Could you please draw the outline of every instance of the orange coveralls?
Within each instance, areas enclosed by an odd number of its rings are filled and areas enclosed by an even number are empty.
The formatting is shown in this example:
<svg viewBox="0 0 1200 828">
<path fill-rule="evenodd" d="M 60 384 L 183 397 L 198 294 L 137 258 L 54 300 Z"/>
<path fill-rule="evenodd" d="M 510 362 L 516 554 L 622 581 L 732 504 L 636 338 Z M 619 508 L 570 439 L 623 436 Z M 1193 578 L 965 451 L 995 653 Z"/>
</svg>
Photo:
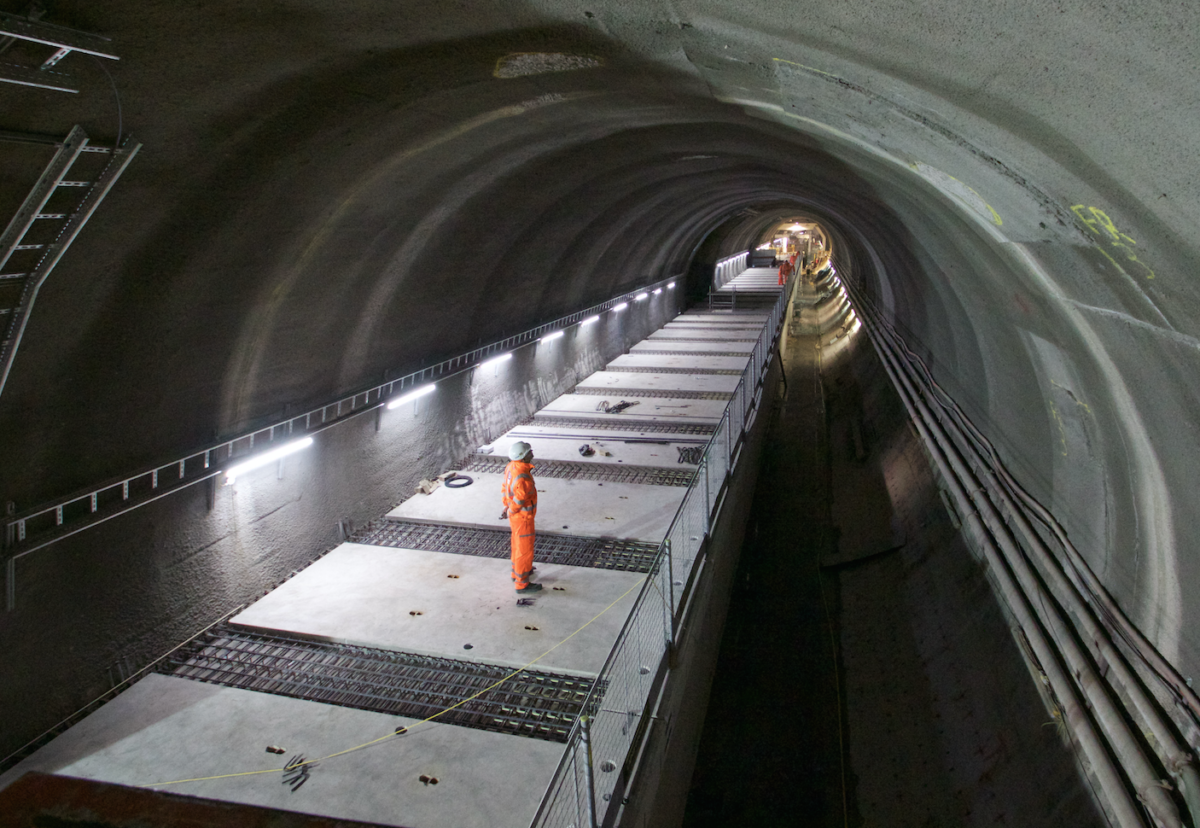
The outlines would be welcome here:
<svg viewBox="0 0 1200 828">
<path fill-rule="evenodd" d="M 788 276 L 790 276 L 792 267 L 789 261 L 785 261 L 779 268 L 779 276 L 778 285 L 783 286 Z"/>
<path fill-rule="evenodd" d="M 532 473 L 533 465 L 520 461 L 510 461 L 506 467 L 502 488 L 503 505 L 507 511 L 512 532 L 511 545 L 512 574 L 517 589 L 525 589 L 533 569 L 535 532 L 535 519 L 537 507 L 537 494 Z"/>
</svg>

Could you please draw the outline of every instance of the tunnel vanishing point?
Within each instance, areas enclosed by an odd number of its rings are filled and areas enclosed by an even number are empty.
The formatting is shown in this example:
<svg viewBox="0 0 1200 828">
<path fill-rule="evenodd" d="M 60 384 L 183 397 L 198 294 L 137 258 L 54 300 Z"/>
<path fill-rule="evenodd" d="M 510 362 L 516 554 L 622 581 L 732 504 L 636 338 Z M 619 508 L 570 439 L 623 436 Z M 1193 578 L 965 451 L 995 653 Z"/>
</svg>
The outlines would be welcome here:
<svg viewBox="0 0 1200 828">
<path fill-rule="evenodd" d="M 1200 705 L 1191 689 L 1200 668 L 1200 398 L 1200 241 L 1199 6 L 1185 3 L 988 3 L 855 0 L 839 4 L 646 0 L 159 3 L 0 0 L 0 221 L 9 222 L 0 274 L 0 327 L 6 331 L 0 403 L 0 502 L 5 503 L 5 611 L 0 616 L 0 771 L 134 682 L 164 654 L 270 590 L 479 446 L 493 441 L 687 308 L 708 308 L 715 266 L 759 245 L 786 220 L 820 226 L 833 248 L 834 275 L 798 285 L 785 314 L 794 325 L 822 288 L 862 319 L 845 377 L 864 388 L 854 421 L 842 421 L 831 374 L 827 433 L 895 450 L 927 471 L 928 519 L 961 526 L 955 553 L 987 588 L 968 603 L 913 586 L 917 564 L 896 565 L 888 588 L 943 614 L 948 629 L 973 630 L 964 614 L 986 603 L 995 636 L 944 645 L 1007 654 L 971 669 L 976 684 L 1017 682 L 1037 703 L 1022 724 L 1068 758 L 1060 797 L 1031 776 L 1007 789 L 1027 825 L 1112 824 L 1200 825 Z M 742 466 L 744 498 L 725 511 L 732 557 L 707 606 L 706 649 L 686 686 L 692 726 L 637 731 L 665 760 L 628 761 L 625 811 L 600 803 L 598 821 L 668 825 L 681 819 L 711 682 L 737 559 L 754 555 L 750 499 L 758 458 Z M 500 342 L 670 280 L 679 287 L 590 346 L 554 362 L 523 364 L 508 381 L 465 380 L 394 427 L 379 410 L 387 392 L 474 364 Z M 336 422 L 316 455 L 290 458 L 260 486 L 219 486 L 210 471 L 313 420 Z M 761 364 L 762 406 L 777 433 L 807 386 L 790 381 L 803 366 L 781 350 Z M 861 795 L 826 824 L 875 824 L 865 790 L 899 795 L 857 761 L 855 705 L 845 702 L 849 768 Z M 995 716 L 991 732 L 955 734 L 940 756 L 977 751 L 996 767 L 1031 766 Z M 830 629 L 864 619 L 879 606 L 830 568 L 838 596 Z M 928 801 L 989 789 L 993 765 L 952 784 L 949 759 Z M 834 662 L 844 679 L 871 659 L 843 635 Z M 639 811 L 639 775 L 677 793 Z M 769 488 L 808 499 L 812 484 L 776 472 Z M 789 610 L 799 618 L 818 606 L 799 588 Z M 946 690 L 925 674 L 933 718 Z M 54 193 L 22 217 L 49 174 Z M 960 824 L 984 824 L 981 810 L 962 807 Z M 974 716 L 992 703 L 968 695 L 961 705 Z M 894 545 L 915 549 L 920 526 Z M 787 347 L 806 347 L 801 324 Z M 75 151 L 74 173 L 55 167 Z"/>
</svg>

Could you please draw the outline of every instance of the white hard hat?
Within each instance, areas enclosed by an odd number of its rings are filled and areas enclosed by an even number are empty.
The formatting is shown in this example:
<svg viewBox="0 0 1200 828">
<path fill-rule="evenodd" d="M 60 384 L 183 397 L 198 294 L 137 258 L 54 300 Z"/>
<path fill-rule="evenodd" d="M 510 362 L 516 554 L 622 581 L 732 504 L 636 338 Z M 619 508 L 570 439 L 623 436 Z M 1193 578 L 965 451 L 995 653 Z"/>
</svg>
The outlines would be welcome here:
<svg viewBox="0 0 1200 828">
<path fill-rule="evenodd" d="M 521 460 L 525 457 L 533 450 L 529 443 L 522 441 L 517 441 L 511 445 L 508 454 L 511 460 L 517 461 Z"/>
</svg>

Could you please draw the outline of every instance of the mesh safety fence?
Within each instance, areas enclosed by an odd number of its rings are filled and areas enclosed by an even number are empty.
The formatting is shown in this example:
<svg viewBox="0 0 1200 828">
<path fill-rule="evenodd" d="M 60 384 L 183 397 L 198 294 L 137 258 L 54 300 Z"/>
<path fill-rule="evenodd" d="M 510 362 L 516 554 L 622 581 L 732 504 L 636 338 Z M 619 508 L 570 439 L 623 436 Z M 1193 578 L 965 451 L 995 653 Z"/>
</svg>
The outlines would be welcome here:
<svg viewBox="0 0 1200 828">
<path fill-rule="evenodd" d="M 668 655 L 676 619 L 684 609 L 714 511 L 731 474 L 740 443 L 757 418 L 762 398 L 762 382 L 788 298 L 785 292 L 778 299 L 755 345 L 749 362 L 721 420 L 705 448 L 703 458 L 664 539 L 655 566 L 651 568 L 613 648 L 596 681 L 583 715 L 573 730 L 558 769 L 533 824 L 553 828 L 586 828 L 603 823 L 609 807 L 619 802 L 631 777 L 633 764 L 650 725 L 652 692 Z"/>
</svg>

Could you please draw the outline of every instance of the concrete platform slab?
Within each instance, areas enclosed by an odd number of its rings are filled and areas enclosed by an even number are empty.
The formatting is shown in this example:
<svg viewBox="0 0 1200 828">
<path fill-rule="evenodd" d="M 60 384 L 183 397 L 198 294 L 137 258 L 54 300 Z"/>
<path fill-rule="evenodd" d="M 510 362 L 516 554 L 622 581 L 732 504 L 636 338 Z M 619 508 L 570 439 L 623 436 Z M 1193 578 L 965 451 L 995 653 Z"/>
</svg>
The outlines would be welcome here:
<svg viewBox="0 0 1200 828">
<path fill-rule="evenodd" d="M 265 769 L 278 769 L 298 754 L 315 760 L 393 733 L 400 725 L 415 725 L 415 720 L 151 674 L 0 778 L 0 789 L 31 769 L 136 786 L 160 787 L 155 783 Z M 170 792 L 352 820 L 411 828 L 528 826 L 536 811 L 540 792 L 548 785 L 564 748 L 558 743 L 431 723 L 359 751 L 322 761 L 310 770 L 310 778 L 294 792 L 277 772 L 162 787 Z M 267 745 L 285 747 L 285 755 L 265 753 Z M 418 779 L 423 774 L 438 778 L 438 785 L 426 785 Z M 520 767 L 521 784 L 513 785 L 513 767 Z"/>
<path fill-rule="evenodd" d="M 778 284 L 778 267 L 771 268 L 758 268 L 748 269 L 732 279 L 727 284 L 746 284 L 764 282 L 770 283 L 772 287 L 780 287 Z"/>
<path fill-rule="evenodd" d="M 536 459 L 534 475 L 539 496 L 537 527 L 539 532 L 597 537 L 610 537 L 658 543 L 663 539 L 686 491 L 682 487 L 660 486 L 536 477 Z M 458 489 L 439 488 L 429 495 L 417 494 L 390 511 L 388 517 L 425 522 L 501 528 L 509 526 L 507 520 L 500 518 L 502 474 L 472 473 L 474 485 Z"/>
<path fill-rule="evenodd" d="M 640 421 L 689 423 L 694 422 L 718 423 L 728 405 L 728 400 L 710 400 L 662 397 L 653 397 L 629 400 L 638 403 L 618 414 L 608 414 L 597 410 L 597 404 L 606 398 L 590 394 L 566 394 L 555 399 L 534 415 L 534 423 L 540 417 L 576 417 L 610 422 L 635 417 Z M 694 375 L 654 374 L 634 374 L 647 382 L 641 388 L 653 387 L 648 384 L 651 380 L 665 380 L 676 376 L 686 378 Z"/>
<path fill-rule="evenodd" d="M 664 368 L 685 368 L 709 370 L 743 370 L 748 363 L 748 355 L 744 357 L 721 357 L 690 354 L 639 354 L 633 352 L 619 356 L 607 365 L 606 371 L 616 368 L 636 368 L 641 369 Z"/>
<path fill-rule="evenodd" d="M 704 339 L 719 340 L 757 340 L 760 331 L 725 330 L 716 329 L 699 334 L 693 331 L 678 329 L 669 329 L 663 328 L 651 334 L 645 341 L 651 341 L 667 339 L 696 338 L 703 336 Z"/>
<path fill-rule="evenodd" d="M 763 279 L 755 278 L 742 281 L 728 283 L 716 292 L 724 294 L 733 292 L 744 293 L 779 293 L 784 289 L 777 284 L 777 277 Z"/>
<path fill-rule="evenodd" d="M 761 317 L 738 317 L 734 316 L 718 317 L 713 316 L 707 317 L 690 317 L 682 314 L 668 323 L 663 327 L 684 326 L 704 326 L 717 328 L 724 327 L 734 327 L 738 328 L 751 327 L 763 327 L 768 319 Z"/>
<path fill-rule="evenodd" d="M 756 323 L 743 324 L 729 323 L 698 323 L 676 322 L 665 326 L 660 330 L 703 332 L 712 330 L 735 331 L 746 331 L 756 336 L 763 327 Z"/>
<path fill-rule="evenodd" d="M 534 666 L 538 669 L 592 676 L 602 667 L 633 603 L 642 574 L 539 563 L 535 579 L 545 587 L 532 606 L 517 606 L 509 560 L 347 543 L 337 548 L 232 619 L 235 624 L 316 636 L 340 642 L 521 668 L 567 638 Z M 627 592 L 626 597 L 597 618 L 604 609 Z M 568 638 L 595 617 L 581 632 Z"/>
<path fill-rule="evenodd" d="M 755 310 L 690 310 L 675 317 L 672 321 L 719 320 L 746 320 L 753 319 L 765 324 L 769 317 L 768 313 Z"/>
<path fill-rule="evenodd" d="M 537 458 L 541 459 L 606 464 L 619 464 L 649 467 L 675 467 L 694 468 L 696 464 L 678 464 L 678 447 L 689 448 L 707 443 L 708 435 L 670 440 L 669 435 L 656 435 L 634 432 L 613 432 L 597 430 L 539 427 L 535 423 L 514 429 L 492 444 L 493 453 L 504 457 L 510 444 L 518 440 L 529 442 Z M 598 452 L 590 457 L 583 457 L 578 453 L 579 446 L 587 443 Z M 606 450 L 610 455 L 601 454 Z M 655 442 L 644 442 L 651 439 Z"/>
<path fill-rule="evenodd" d="M 632 346 L 629 352 L 636 353 L 644 351 L 651 351 L 658 352 L 665 351 L 696 354 L 715 353 L 744 353 L 748 355 L 753 352 L 756 343 L 747 341 L 698 342 L 694 341 L 674 341 L 667 339 L 644 340 Z"/>
<path fill-rule="evenodd" d="M 737 387 L 741 378 L 737 375 L 651 374 L 599 371 L 581 381 L 576 388 L 602 389 L 616 395 L 624 394 L 636 396 L 637 389 L 656 391 L 678 391 L 732 393 Z"/>
</svg>

